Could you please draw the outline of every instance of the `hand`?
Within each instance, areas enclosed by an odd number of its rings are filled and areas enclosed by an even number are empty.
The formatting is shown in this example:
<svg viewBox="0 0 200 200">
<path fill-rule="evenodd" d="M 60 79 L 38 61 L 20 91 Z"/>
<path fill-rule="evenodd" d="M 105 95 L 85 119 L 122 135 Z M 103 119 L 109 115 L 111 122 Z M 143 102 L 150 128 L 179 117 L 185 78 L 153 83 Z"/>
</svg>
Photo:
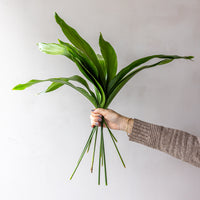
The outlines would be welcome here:
<svg viewBox="0 0 200 200">
<path fill-rule="evenodd" d="M 102 120 L 102 116 L 103 116 L 107 124 L 110 129 L 120 130 L 127 131 L 127 129 L 131 130 L 131 126 L 134 124 L 130 122 L 129 121 L 129 118 L 126 117 L 121 115 L 118 113 L 110 109 L 108 109 L 98 108 L 92 111 L 91 112 L 90 118 L 91 120 L 91 125 L 92 127 L 96 126 L 100 126 Z M 133 122 L 133 119 L 131 119 L 132 121 Z M 129 125 L 128 122 L 130 123 Z M 105 128 L 105 125 L 104 126 Z"/>
</svg>

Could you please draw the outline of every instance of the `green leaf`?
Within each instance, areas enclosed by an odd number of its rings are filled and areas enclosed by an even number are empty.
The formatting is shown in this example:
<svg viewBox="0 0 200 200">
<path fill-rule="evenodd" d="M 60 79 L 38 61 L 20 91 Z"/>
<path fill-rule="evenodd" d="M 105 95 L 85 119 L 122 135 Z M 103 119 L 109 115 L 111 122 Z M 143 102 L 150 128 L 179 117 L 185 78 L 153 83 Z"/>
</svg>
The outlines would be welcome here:
<svg viewBox="0 0 200 200">
<path fill-rule="evenodd" d="M 98 106 L 103 107 L 105 103 L 105 94 L 103 89 L 101 85 L 92 74 L 91 74 L 80 60 L 76 60 L 76 59 L 75 57 L 75 61 L 80 70 L 83 70 L 84 73 L 82 74 L 90 81 L 92 81 L 90 82 L 94 85 L 97 96 L 98 97 L 96 97 L 100 105 Z M 99 98 L 100 96 L 100 100 L 99 102 Z"/>
<path fill-rule="evenodd" d="M 97 57 L 101 66 L 103 74 L 104 78 L 105 77 L 105 81 L 107 77 L 106 76 L 107 76 L 107 72 L 105 64 L 105 61 L 102 55 L 98 54 L 97 53 Z"/>
<path fill-rule="evenodd" d="M 66 55 L 66 57 L 69 53 L 64 45 L 60 44 L 52 43 L 39 43 L 37 44 L 40 50 L 41 51 L 48 54 L 55 55 Z"/>
<path fill-rule="evenodd" d="M 98 106 L 103 107 L 105 103 L 105 95 L 104 91 L 102 87 L 98 81 L 96 79 L 85 67 L 81 62 L 77 61 L 77 65 L 79 65 L 81 69 L 82 68 L 84 70 L 85 74 L 84 74 L 86 78 L 88 78 L 94 86 L 97 94 L 97 100 L 99 96 L 101 97 L 100 101 L 100 105 Z"/>
<path fill-rule="evenodd" d="M 141 66 L 143 67 L 138 68 L 132 72 L 120 81 L 118 84 L 109 96 L 105 104 L 105 107 L 103 108 L 107 108 L 112 101 L 113 99 L 126 83 L 135 75 L 142 70 L 145 69 L 157 66 L 157 65 L 161 65 L 166 64 L 174 60 L 175 59 L 165 59 L 163 60 L 151 65 Z"/>
<path fill-rule="evenodd" d="M 103 71 L 102 70 L 96 55 L 94 51 L 88 43 L 80 36 L 76 30 L 67 24 L 64 20 L 59 17 L 57 13 L 55 13 L 55 18 L 57 23 L 58 23 L 62 30 L 65 35 L 71 43 L 85 54 L 94 64 L 97 68 L 99 72 Z M 104 76 L 103 78 L 102 73 L 99 74 L 99 77 L 101 79 L 97 81 L 101 81 L 103 85 L 105 83 Z"/>
<path fill-rule="evenodd" d="M 97 90 L 96 91 L 97 95 L 96 99 L 97 98 L 100 105 L 98 106 L 103 107 L 105 103 L 105 93 L 101 85 L 98 81 L 95 76 L 88 67 L 89 67 L 90 63 L 86 57 L 80 55 L 79 53 L 80 53 L 76 48 L 69 44 L 65 43 L 68 49 L 68 51 L 70 54 L 70 56 L 67 56 L 74 62 L 75 62 L 82 74 L 94 85 Z M 59 41 L 63 44 L 65 44 L 60 39 Z M 101 96 L 100 102 L 99 100 L 99 96 Z"/>
<path fill-rule="evenodd" d="M 105 61 L 105 64 L 107 72 L 107 81 L 109 84 L 110 80 L 111 80 L 115 77 L 117 70 L 117 57 L 116 53 L 114 49 L 109 42 L 105 41 L 103 38 L 102 34 L 100 32 L 99 43 L 100 49 L 102 54 Z"/>
<path fill-rule="evenodd" d="M 139 59 L 134 61 L 126 67 L 121 70 L 109 84 L 108 87 L 108 93 L 112 92 L 115 87 L 117 87 L 118 83 L 122 80 L 123 77 L 127 75 L 130 71 L 142 64 L 150 60 L 155 58 L 166 59 L 188 59 L 190 60 L 194 57 L 192 56 L 186 56 L 170 55 L 154 55 L 150 56 L 142 58 Z"/>
<path fill-rule="evenodd" d="M 97 87 L 95 85 L 94 87 L 96 95 L 97 103 L 98 101 L 98 107 L 100 107 L 102 97 L 101 93 Z"/>
<path fill-rule="evenodd" d="M 87 55 L 94 63 L 94 64 L 98 63 L 98 61 L 96 55 L 94 51 L 88 43 L 78 34 L 76 30 L 67 24 L 66 23 L 64 20 L 59 17 L 57 13 L 55 13 L 55 17 L 56 21 L 60 26 L 63 32 L 70 42 L 79 49 Z"/>
<path fill-rule="evenodd" d="M 76 49 L 76 48 L 69 44 L 65 43 L 60 40 L 58 41 L 62 44 L 48 43 L 38 43 L 38 45 L 41 51 L 49 54 L 58 55 L 64 55 L 73 61 L 77 65 L 79 69 L 86 78 L 94 84 L 95 84 L 98 89 L 100 90 L 102 98 L 102 106 L 105 102 L 105 95 L 101 86 L 96 79 L 97 75 L 97 70 L 95 71 L 96 68 L 95 67 L 91 61 L 82 53 Z M 59 49 L 60 47 L 62 50 L 62 51 Z M 94 96 L 92 93 L 91 94 Z"/>
<path fill-rule="evenodd" d="M 88 58 L 80 56 L 77 51 L 76 48 L 69 44 L 65 43 L 65 46 L 64 43 L 65 42 L 59 41 L 63 43 L 59 44 L 51 43 L 38 43 L 38 45 L 40 49 L 40 51 L 50 54 L 55 55 L 63 55 L 67 57 L 71 60 L 77 65 L 79 69 L 86 78 L 91 81 L 90 78 L 86 72 L 83 68 L 82 65 L 86 65 L 83 67 L 88 69 L 86 70 L 93 74 L 93 70 L 94 70 L 90 64 L 91 64 L 91 62 L 87 62 L 88 60 Z M 62 52 L 59 48 L 56 47 L 58 47 L 62 48 Z M 54 49 L 57 48 L 58 50 Z"/>
<path fill-rule="evenodd" d="M 59 88 L 65 84 L 54 82 L 45 90 L 45 93 L 51 92 Z"/>
<path fill-rule="evenodd" d="M 24 84 L 19 84 L 14 87 L 13 90 L 22 90 L 26 89 L 26 88 L 38 83 L 43 82 L 42 80 L 38 80 L 32 79 L 34 80 L 31 80 L 28 82 Z"/>
<path fill-rule="evenodd" d="M 22 90 L 26 89 L 26 88 L 38 83 L 48 81 L 55 83 L 58 83 L 67 85 L 73 88 L 84 96 L 96 107 L 97 105 L 96 99 L 92 96 L 84 89 L 83 88 L 74 86 L 73 84 L 69 82 L 70 78 L 49 78 L 51 79 L 41 80 L 32 80 L 24 84 L 20 84 L 14 87 L 13 90 Z M 71 78 L 73 79 L 72 76 Z"/>
<path fill-rule="evenodd" d="M 95 96 L 95 94 L 93 93 L 85 79 L 84 79 L 81 77 L 77 75 L 75 75 L 73 76 L 68 78 L 64 78 L 67 79 L 69 81 L 75 81 L 83 85 L 94 98 Z"/>
<path fill-rule="evenodd" d="M 68 43 L 66 43 L 60 40 L 58 40 L 60 44 L 66 46 L 70 52 L 71 56 L 72 55 L 83 62 L 84 66 L 92 73 L 95 78 L 98 78 L 98 72 L 96 67 L 90 59 L 83 53 L 81 51 L 70 44 Z"/>
</svg>

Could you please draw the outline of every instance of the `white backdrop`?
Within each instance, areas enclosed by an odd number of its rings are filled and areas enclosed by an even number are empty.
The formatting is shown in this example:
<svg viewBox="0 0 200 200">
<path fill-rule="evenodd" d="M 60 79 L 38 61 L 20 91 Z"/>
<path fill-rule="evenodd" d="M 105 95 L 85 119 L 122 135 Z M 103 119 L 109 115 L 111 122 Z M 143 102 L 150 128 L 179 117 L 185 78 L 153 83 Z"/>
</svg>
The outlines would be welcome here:
<svg viewBox="0 0 200 200">
<path fill-rule="evenodd" d="M 91 129 L 89 116 L 92 106 L 84 98 L 71 88 L 64 87 L 52 93 L 41 95 L 36 95 L 50 84 L 44 83 L 23 91 L 11 91 L 12 87 L 19 83 L 25 82 L 33 78 L 42 79 L 52 77 L 69 76 L 79 73 L 75 65 L 64 57 L 47 55 L 39 51 L 36 45 L 37 42 L 56 42 L 57 38 L 65 39 L 54 19 L 55 11 L 80 33 L 91 45 L 99 53 L 98 38 L 100 32 L 115 47 L 118 57 L 120 69 L 135 59 L 145 56 L 160 53 L 167 54 L 190 55 L 195 56 L 195 61 L 177 60 L 167 65 L 147 70 L 140 73 L 125 86 L 109 107 L 124 115 L 137 118 L 149 122 L 187 131 L 196 135 L 200 136 L 200 108 L 199 104 L 200 96 L 200 71 L 199 67 L 200 33 L 200 0 L 109 0 L 72 0 L 37 0 L 33 1 L 21 0 L 0 0 L 0 22 L 1 26 L 0 39 L 1 93 L 0 118 L 0 200 L 62 200 L 71 199 L 78 200 L 103 199 L 172 200 L 196 200 L 200 198 L 200 169 L 183 162 L 163 153 L 129 141 L 126 133 L 116 131 L 114 132 L 119 141 L 118 145 L 126 164 L 127 168 L 123 168 L 112 144 L 109 137 L 105 136 L 108 174 L 108 186 L 104 186 L 103 175 L 101 187 L 97 185 L 97 161 L 95 164 L 94 173 L 90 175 L 91 152 L 85 157 L 72 181 L 68 181 Z"/>
</svg>

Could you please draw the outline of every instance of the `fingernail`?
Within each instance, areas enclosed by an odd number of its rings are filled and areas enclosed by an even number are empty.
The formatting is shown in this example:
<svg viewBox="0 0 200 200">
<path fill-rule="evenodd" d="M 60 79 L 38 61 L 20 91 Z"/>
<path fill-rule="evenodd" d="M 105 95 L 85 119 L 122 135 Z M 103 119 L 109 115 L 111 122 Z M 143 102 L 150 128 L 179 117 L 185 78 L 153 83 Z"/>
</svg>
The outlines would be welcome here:
<svg viewBox="0 0 200 200">
<path fill-rule="evenodd" d="M 100 118 L 97 120 L 100 122 L 103 120 Z"/>
<path fill-rule="evenodd" d="M 97 126 L 100 124 L 97 122 L 94 124 Z"/>
<path fill-rule="evenodd" d="M 95 109 L 91 109 L 92 112 L 96 110 Z"/>
<path fill-rule="evenodd" d="M 98 117 L 102 117 L 102 115 L 98 115 Z"/>
</svg>

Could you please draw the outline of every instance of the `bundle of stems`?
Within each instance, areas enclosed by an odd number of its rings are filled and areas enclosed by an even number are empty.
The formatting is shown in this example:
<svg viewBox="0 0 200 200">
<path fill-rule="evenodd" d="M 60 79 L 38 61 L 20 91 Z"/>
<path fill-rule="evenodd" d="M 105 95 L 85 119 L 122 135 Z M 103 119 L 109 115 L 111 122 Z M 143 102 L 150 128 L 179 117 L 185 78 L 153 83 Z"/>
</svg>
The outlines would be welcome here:
<svg viewBox="0 0 200 200">
<path fill-rule="evenodd" d="M 127 82 L 140 71 L 157 66 L 160 66 L 171 62 L 176 59 L 184 59 L 191 60 L 193 56 L 163 55 L 164 54 L 153 55 L 138 59 L 129 64 L 117 73 L 117 56 L 115 51 L 109 42 L 105 41 L 101 33 L 99 37 L 99 43 L 101 54 L 96 54 L 90 45 L 80 36 L 76 30 L 69 25 L 55 13 L 55 17 L 56 21 L 71 44 L 58 40 L 59 43 L 37 43 L 40 51 L 53 55 L 61 55 L 65 56 L 75 63 L 83 76 L 76 75 L 69 77 L 51 78 L 43 80 L 34 79 L 29 81 L 26 83 L 17 85 L 12 89 L 17 90 L 22 90 L 35 84 L 46 81 L 51 82 L 50 86 L 45 90 L 45 93 L 51 92 L 65 85 L 67 85 L 73 88 L 87 98 L 92 103 L 95 108 L 107 108 L 118 93 Z M 102 119 L 100 130 L 99 161 L 98 178 L 98 184 L 100 184 L 100 174 L 101 166 L 104 166 L 105 179 L 105 183 L 107 186 L 107 177 L 106 162 L 103 126 L 105 125 L 112 140 L 121 161 L 125 168 L 125 165 L 121 155 L 116 144 L 117 140 L 109 128 L 104 118 Z M 95 155 L 98 131 L 98 126 L 92 128 L 91 132 L 75 168 L 75 169 L 70 178 L 72 179 L 86 151 L 89 151 L 93 136 L 96 138 L 94 140 L 91 169 L 93 173 L 93 168 Z M 147 62 L 155 58 L 160 60 L 152 64 L 144 64 Z M 91 90 L 87 81 L 93 84 L 94 90 Z M 76 82 L 83 87 L 79 87 L 70 82 Z"/>
</svg>

